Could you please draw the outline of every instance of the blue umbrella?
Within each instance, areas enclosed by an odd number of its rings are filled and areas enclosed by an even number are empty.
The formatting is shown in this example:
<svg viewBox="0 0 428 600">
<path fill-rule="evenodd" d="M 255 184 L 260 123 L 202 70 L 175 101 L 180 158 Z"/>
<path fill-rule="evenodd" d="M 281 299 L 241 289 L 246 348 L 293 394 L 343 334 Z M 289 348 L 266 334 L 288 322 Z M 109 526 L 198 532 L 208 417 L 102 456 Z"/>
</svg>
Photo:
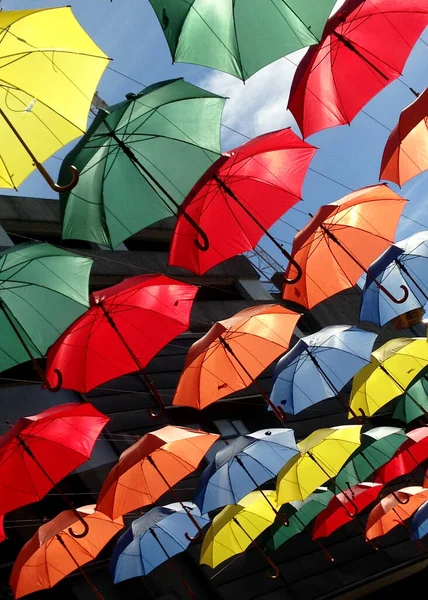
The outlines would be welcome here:
<svg viewBox="0 0 428 600">
<path fill-rule="evenodd" d="M 400 315 L 424 307 L 428 300 L 428 231 L 421 231 L 393 245 L 382 254 L 368 269 L 368 274 L 363 291 L 360 313 L 360 320 L 374 323 L 381 326 Z M 398 303 L 393 302 L 375 283 L 380 282 L 394 296 L 400 296 L 400 288 L 408 290 L 408 294 L 404 302 Z"/>
<path fill-rule="evenodd" d="M 416 540 L 416 539 L 420 540 L 421 539 L 428 534 L 428 501 L 425 501 L 418 509 L 415 513 L 412 520 L 411 525 L 412 539 Z"/>
<path fill-rule="evenodd" d="M 194 501 L 203 514 L 220 507 L 232 504 L 236 504 L 249 493 L 265 482 L 275 477 L 278 473 L 291 458 L 299 453 L 292 429 L 278 428 L 279 429 L 263 430 L 235 438 L 230 444 L 217 452 L 214 458 L 203 472 L 199 480 L 195 495 Z"/>
<path fill-rule="evenodd" d="M 274 373 L 271 399 L 274 404 L 290 414 L 297 414 L 308 407 L 326 399 L 337 396 L 350 379 L 362 368 L 370 363 L 373 346 L 377 335 L 349 325 L 338 325 L 325 328 L 314 334 L 301 338 L 295 346 L 277 362 Z"/>
</svg>

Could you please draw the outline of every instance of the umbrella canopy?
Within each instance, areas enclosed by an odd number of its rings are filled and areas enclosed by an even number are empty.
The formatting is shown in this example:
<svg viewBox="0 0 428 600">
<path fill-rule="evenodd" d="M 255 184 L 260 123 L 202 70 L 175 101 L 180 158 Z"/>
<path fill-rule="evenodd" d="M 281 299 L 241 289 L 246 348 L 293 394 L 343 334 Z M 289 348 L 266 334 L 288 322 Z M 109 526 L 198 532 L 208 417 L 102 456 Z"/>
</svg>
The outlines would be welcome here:
<svg viewBox="0 0 428 600">
<path fill-rule="evenodd" d="M 0 514 L 5 514 L 15 509 L 40 500 L 58 482 L 90 458 L 93 447 L 101 431 L 109 419 L 96 410 L 91 404 L 80 402 L 60 405 L 46 410 L 37 415 L 21 418 L 7 433 L 0 437 Z"/>
<path fill-rule="evenodd" d="M 300 315 L 279 305 L 272 304 L 246 308 L 230 318 L 216 323 L 203 337 L 192 345 L 186 358 L 185 367 L 178 384 L 172 405 L 185 405 L 201 409 L 221 398 L 241 389 L 247 388 L 266 367 L 288 349 L 290 340 Z"/>
<path fill-rule="evenodd" d="M 386 463 L 383 467 L 379 469 L 376 477 L 376 481 L 380 481 L 388 483 L 396 478 L 410 473 L 428 458 L 428 427 L 421 427 L 406 433 L 407 440 L 396 452 L 390 461 Z"/>
<path fill-rule="evenodd" d="M 382 536 L 386 534 L 398 525 L 403 524 L 405 520 L 412 516 L 417 509 L 428 500 L 428 489 L 418 486 L 403 488 L 385 497 L 373 508 L 368 517 L 366 527 L 366 538 L 371 539 Z"/>
<path fill-rule="evenodd" d="M 304 137 L 326 128 L 350 123 L 359 111 L 378 93 L 401 75 L 409 54 L 428 23 L 428 7 L 425 0 L 403 0 L 398 3 L 394 0 L 347 0 L 326 24 L 321 42 L 311 47 L 298 65 L 292 84 L 288 106 L 295 118 Z"/>
<path fill-rule="evenodd" d="M 418 98 L 401 112 L 397 125 L 392 131 L 385 145 L 381 163 L 379 179 L 389 180 L 401 186 L 415 176 L 428 169 L 428 87 L 420 94 Z"/>
<path fill-rule="evenodd" d="M 3 10 L 0 15 L 0 28 L 3 33 L 0 55 L 2 73 L 2 89 L 0 97 L 0 138 L 2 142 L 2 159 L 0 165 L 0 187 L 16 189 L 36 166 L 55 190 L 54 183 L 40 164 L 65 145 L 85 132 L 91 103 L 100 78 L 108 64 L 108 59 L 82 28 L 73 15 L 70 6 L 57 8 L 9 11 Z M 70 183 L 70 172 L 65 175 L 65 183 Z M 74 172 L 74 182 L 78 174 Z"/>
<path fill-rule="evenodd" d="M 0 516 L 0 543 L 1 543 L 7 539 L 7 537 L 4 528 L 4 516 Z"/>
<path fill-rule="evenodd" d="M 428 300 L 428 279 L 427 275 L 428 259 L 428 231 L 421 231 L 393 245 L 382 254 L 368 269 L 369 276 L 366 280 L 361 301 L 360 320 L 374 323 L 381 326 L 399 315 L 424 306 Z M 404 285 L 409 291 L 409 296 L 405 302 L 397 305 L 375 285 L 374 280 L 383 284 L 394 296 L 399 297 Z"/>
<path fill-rule="evenodd" d="M 195 243 L 198 234 L 182 214 L 177 218 L 169 256 L 169 264 L 183 267 L 199 275 L 227 259 L 254 248 L 265 233 L 289 260 L 289 255 L 267 230 L 289 209 L 301 199 L 303 182 L 316 148 L 304 142 L 289 128 L 259 136 L 242 145 L 223 156 L 209 169 L 192 190 L 182 207 L 186 214 L 191 216 L 208 235 L 210 245 L 208 251 L 202 251 Z"/>
<path fill-rule="evenodd" d="M 314 523 L 312 533 L 314 539 L 327 537 L 344 525 L 352 521 L 355 515 L 361 512 L 368 506 L 376 500 L 383 488 L 383 484 L 377 483 L 364 482 L 354 485 L 345 492 L 342 492 L 332 497 L 326 509 L 318 514 Z"/>
<path fill-rule="evenodd" d="M 320 0 L 314 4 L 306 0 L 275 1 L 267 3 L 258 1 L 251 4 L 222 0 L 216 4 L 215 9 L 208 3 L 198 0 L 194 0 L 178 3 L 174 0 L 149 0 L 161 25 L 173 59 L 177 62 L 192 63 L 210 67 L 233 75 L 245 81 L 261 68 L 294 51 L 319 42 L 326 21 L 334 6 L 334 0 Z M 257 39 L 257 47 L 253 46 Z"/>
<path fill-rule="evenodd" d="M 365 367 L 354 377 L 351 395 L 350 405 L 355 413 L 361 409 L 367 415 L 371 416 L 391 400 L 404 393 L 415 376 L 426 366 L 428 359 L 428 342 L 426 338 L 396 338 L 388 342 L 372 353 L 371 363 Z M 415 403 L 415 399 L 411 397 Z"/>
<path fill-rule="evenodd" d="M 21 549 L 14 563 L 10 580 L 10 585 L 14 593 L 15 599 L 40 590 L 51 588 L 68 575 L 77 569 L 87 578 L 81 567 L 95 558 L 105 546 L 124 526 L 123 521 L 120 517 L 113 521 L 103 514 L 95 511 L 95 505 L 89 505 L 77 509 L 88 526 L 88 533 L 83 537 L 77 539 L 68 533 L 71 526 L 79 527 L 75 514 L 71 511 L 65 511 L 39 528 L 36 533 Z"/>
<path fill-rule="evenodd" d="M 377 334 L 359 329 L 357 327 L 337 325 L 325 328 L 311 335 L 301 338 L 291 350 L 279 360 L 275 367 L 271 397 L 272 402 L 277 406 L 281 406 L 286 413 L 296 414 L 308 407 L 321 401 L 338 395 L 342 389 L 355 374 L 364 366 L 370 362 L 371 353 Z"/>
<path fill-rule="evenodd" d="M 150 510 L 141 517 L 133 521 L 131 526 L 119 539 L 114 549 L 110 563 L 110 571 L 116 583 L 135 577 L 147 575 L 154 569 L 175 555 L 186 550 L 190 542 L 186 534 L 189 530 L 189 520 L 186 512 L 177 502 L 166 506 L 156 507 Z M 201 515 L 196 505 L 190 502 L 183 503 L 193 516 L 201 528 L 205 526 L 210 522 L 208 518 Z M 195 526 L 190 534 L 196 534 Z"/>
<path fill-rule="evenodd" d="M 293 430 L 284 428 L 280 429 L 263 430 L 235 438 L 231 443 L 217 452 L 214 458 L 206 468 L 199 479 L 194 499 L 195 503 L 203 514 L 228 504 L 236 504 L 245 496 L 257 487 L 276 476 L 283 466 L 294 456 L 298 453 Z"/>
<path fill-rule="evenodd" d="M 417 510 L 414 514 L 411 524 L 412 536 L 413 539 L 421 539 L 428 534 L 428 500 L 426 500 Z"/>
<path fill-rule="evenodd" d="M 406 392 L 398 397 L 397 405 L 391 417 L 408 423 L 424 415 L 428 410 L 428 367 L 423 369 L 409 385 Z"/>
<path fill-rule="evenodd" d="M 318 487 L 336 475 L 349 457 L 360 445 L 360 439 L 361 425 L 349 425 L 320 429 L 315 431 L 297 445 L 301 454 L 290 460 L 283 468 L 278 475 L 276 487 L 278 501 L 279 505 L 297 500 L 304 500 Z"/>
<path fill-rule="evenodd" d="M 138 94 L 128 94 L 126 100 L 98 113 L 87 133 L 65 159 L 60 172 L 60 181 L 66 180 L 68 165 L 74 164 L 80 171 L 80 182 L 71 192 L 60 194 L 63 239 L 81 239 L 106 245 L 113 248 L 135 233 L 160 220 L 176 214 L 185 198 L 200 177 L 220 155 L 220 120 L 225 99 L 179 79 L 157 83 L 148 87 Z M 122 200 L 126 188 L 126 201 Z"/>
<path fill-rule="evenodd" d="M 405 205 L 406 201 L 385 185 L 378 185 L 360 189 L 331 204 L 323 205 L 304 228 L 296 234 L 293 244 L 292 255 L 303 271 L 303 276 L 297 283 L 284 285 L 283 298 L 310 309 L 327 298 L 354 286 L 372 262 L 376 258 L 393 243 L 398 222 Z M 297 273 L 294 266 L 290 265 L 286 272 L 287 279 L 293 279 Z"/>
<path fill-rule="evenodd" d="M 182 427 L 167 426 L 147 434 L 120 455 L 118 462 L 109 473 L 103 485 L 98 498 L 97 509 L 112 518 L 116 518 L 131 511 L 153 503 L 179 481 L 195 470 L 208 450 L 220 436 Z"/>
</svg>

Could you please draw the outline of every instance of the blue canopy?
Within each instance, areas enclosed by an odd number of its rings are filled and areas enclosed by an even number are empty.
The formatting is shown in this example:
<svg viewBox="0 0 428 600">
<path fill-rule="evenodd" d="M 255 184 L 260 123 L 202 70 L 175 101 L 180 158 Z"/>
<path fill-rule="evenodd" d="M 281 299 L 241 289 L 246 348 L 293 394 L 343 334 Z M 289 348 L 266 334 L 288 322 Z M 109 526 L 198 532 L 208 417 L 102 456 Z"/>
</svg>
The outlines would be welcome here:
<svg viewBox="0 0 428 600">
<path fill-rule="evenodd" d="M 428 501 L 425 501 L 418 509 L 414 514 L 411 524 L 412 538 L 415 539 L 421 539 L 428 534 Z"/>
</svg>

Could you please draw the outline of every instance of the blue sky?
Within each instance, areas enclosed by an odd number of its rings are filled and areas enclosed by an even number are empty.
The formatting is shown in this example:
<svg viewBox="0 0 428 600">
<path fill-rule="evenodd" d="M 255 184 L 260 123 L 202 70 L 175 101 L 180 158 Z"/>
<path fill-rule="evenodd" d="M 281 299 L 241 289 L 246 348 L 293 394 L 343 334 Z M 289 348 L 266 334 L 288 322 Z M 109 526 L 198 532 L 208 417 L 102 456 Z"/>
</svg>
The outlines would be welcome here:
<svg viewBox="0 0 428 600">
<path fill-rule="evenodd" d="M 83 26 L 107 55 L 113 58 L 111 67 L 146 85 L 162 80 L 182 76 L 191 82 L 229 98 L 224 113 L 224 123 L 250 137 L 272 130 L 295 125 L 293 117 L 286 109 L 289 90 L 294 68 L 288 60 L 282 59 L 253 76 L 245 85 L 231 76 L 193 65 L 173 64 L 159 24 L 147 0 L 75 0 L 72 4 L 73 12 Z M 394 127 L 401 110 L 415 98 L 401 82 L 394 82 L 368 104 L 363 110 L 386 126 L 382 126 L 361 112 L 351 125 L 330 129 L 311 136 L 308 141 L 320 148 L 311 165 L 314 169 L 352 189 L 377 183 L 381 156 L 390 129 Z M 336 200 L 348 192 L 345 188 L 313 172 L 309 172 L 303 189 L 303 202 L 298 205 L 299 210 L 312 213 L 322 204 Z M 428 172 L 410 181 L 401 191 L 391 186 L 409 200 L 404 214 L 428 226 Z M 405 67 L 403 81 L 422 92 L 428 80 L 428 46 L 419 41 Z M 126 92 L 139 91 L 141 87 L 108 69 L 99 86 L 99 93 L 110 105 L 121 100 Z M 291 226 L 278 221 L 271 231 L 280 239 L 290 244 L 295 232 L 293 228 L 303 226 L 307 220 L 301 213 L 291 210 L 284 217 Z M 20 187 L 19 194 L 40 197 L 56 197 L 36 172 Z M 49 0 L 2 0 L 1 6 L 6 10 L 40 7 L 61 6 L 60 2 Z M 403 218 L 398 229 L 397 239 L 401 239 L 422 228 Z M 224 150 L 243 142 L 243 138 L 223 128 L 223 146 Z M 61 162 L 54 158 L 46 163 L 50 172 L 55 175 Z M 303 52 L 288 57 L 293 61 L 298 61 Z M 267 240 L 263 246 L 272 251 Z M 428 30 L 423 34 L 428 43 Z"/>
</svg>

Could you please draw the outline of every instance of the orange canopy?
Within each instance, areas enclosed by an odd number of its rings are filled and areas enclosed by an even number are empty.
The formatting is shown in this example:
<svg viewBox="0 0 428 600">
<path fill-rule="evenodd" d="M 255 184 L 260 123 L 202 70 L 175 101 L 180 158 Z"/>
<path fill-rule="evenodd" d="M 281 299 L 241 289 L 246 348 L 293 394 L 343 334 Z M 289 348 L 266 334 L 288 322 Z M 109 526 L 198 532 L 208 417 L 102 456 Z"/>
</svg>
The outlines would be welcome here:
<svg viewBox="0 0 428 600">
<path fill-rule="evenodd" d="M 257 376 L 271 363 L 288 349 L 290 340 L 300 315 L 279 305 L 262 305 L 242 310 L 230 318 L 216 323 L 203 337 L 192 345 L 187 356 L 184 370 L 180 379 L 173 402 L 174 405 L 182 405 L 202 409 L 215 401 L 241 389 L 248 387 Z"/>
<path fill-rule="evenodd" d="M 428 87 L 418 98 L 401 112 L 398 123 L 389 136 L 384 149 L 380 171 L 379 179 L 392 181 L 401 186 L 415 176 L 428 169 Z"/>
<path fill-rule="evenodd" d="M 156 431 L 148 433 L 121 454 L 118 462 L 110 472 L 105 481 L 98 498 L 97 509 L 112 518 L 116 518 L 138 508 L 152 504 L 175 484 L 196 469 L 206 453 L 219 436 L 201 431 L 182 427 L 166 426 Z"/>
<path fill-rule="evenodd" d="M 428 490 L 420 486 L 411 486 L 400 490 L 386 496 L 373 508 L 368 517 L 366 528 L 366 538 L 371 539 L 384 535 L 413 515 L 416 510 L 428 499 Z M 405 505 L 399 502 L 405 502 L 408 501 Z"/>
<path fill-rule="evenodd" d="M 310 309 L 325 299 L 354 286 L 363 273 L 376 258 L 393 243 L 398 222 L 405 205 L 406 200 L 389 189 L 385 183 L 360 189 L 331 204 L 323 205 L 304 228 L 296 234 L 293 244 L 292 255 L 303 270 L 303 276 L 296 284 L 284 284 L 283 298 Z M 296 269 L 290 264 L 286 272 L 286 279 L 293 279 L 296 275 Z"/>
<path fill-rule="evenodd" d="M 40 527 L 34 536 L 23 546 L 16 559 L 11 573 L 10 584 L 16 599 L 39 590 L 51 588 L 70 573 L 94 559 L 115 534 L 124 527 L 122 517 L 112 521 L 105 515 L 95 511 L 95 505 L 89 505 L 77 509 L 84 519 L 89 527 L 87 535 L 80 538 L 73 537 L 69 532 L 70 526 L 77 535 L 83 531 L 83 527 L 73 512 L 69 510 L 62 512 L 56 517 Z"/>
</svg>

